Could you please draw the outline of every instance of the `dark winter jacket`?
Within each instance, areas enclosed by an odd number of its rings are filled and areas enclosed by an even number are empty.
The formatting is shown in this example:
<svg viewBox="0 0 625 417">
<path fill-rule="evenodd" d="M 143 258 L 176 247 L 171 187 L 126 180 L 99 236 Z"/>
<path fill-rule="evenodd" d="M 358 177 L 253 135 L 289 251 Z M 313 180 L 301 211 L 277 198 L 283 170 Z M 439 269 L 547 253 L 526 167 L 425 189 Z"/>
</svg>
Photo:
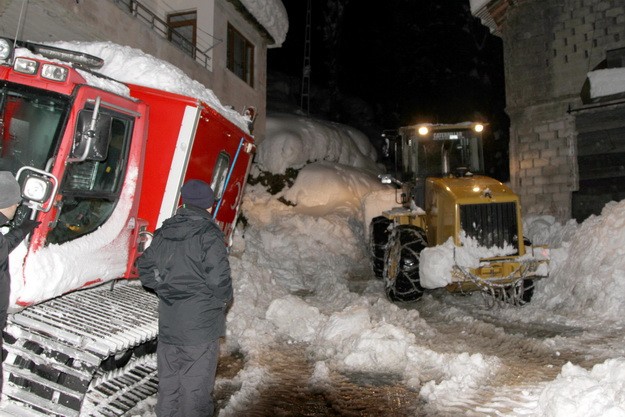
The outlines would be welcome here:
<svg viewBox="0 0 625 417">
<path fill-rule="evenodd" d="M 175 216 L 165 221 L 155 233 L 152 243 L 138 260 L 137 264 L 142 284 L 146 287 L 154 290 L 159 298 L 159 339 L 167 344 L 193 346 L 213 341 L 225 335 L 225 314 L 233 295 L 229 263 L 223 234 L 206 210 L 188 205 L 179 208 Z"/>
<path fill-rule="evenodd" d="M 0 232 L 0 330 L 4 327 L 9 303 L 10 289 L 9 255 L 13 250 L 23 240 L 27 233 L 21 229 L 16 229 L 12 228 L 4 235 Z M 0 226 L 6 225 L 10 220 L 0 212 Z"/>
</svg>

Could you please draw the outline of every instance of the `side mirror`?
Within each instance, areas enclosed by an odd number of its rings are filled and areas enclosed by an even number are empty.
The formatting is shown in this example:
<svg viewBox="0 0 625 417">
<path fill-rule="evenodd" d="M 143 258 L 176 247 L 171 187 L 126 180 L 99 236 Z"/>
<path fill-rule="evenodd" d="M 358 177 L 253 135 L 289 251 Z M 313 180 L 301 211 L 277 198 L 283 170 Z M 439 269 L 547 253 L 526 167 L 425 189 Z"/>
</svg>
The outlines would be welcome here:
<svg viewBox="0 0 625 417">
<path fill-rule="evenodd" d="M 111 116 L 99 113 L 99 96 L 94 110 L 82 110 L 79 115 L 76 127 L 74 143 L 68 162 L 81 162 L 86 160 L 95 161 L 102 161 L 106 159 L 111 136 L 111 126 L 112 120 Z"/>
</svg>

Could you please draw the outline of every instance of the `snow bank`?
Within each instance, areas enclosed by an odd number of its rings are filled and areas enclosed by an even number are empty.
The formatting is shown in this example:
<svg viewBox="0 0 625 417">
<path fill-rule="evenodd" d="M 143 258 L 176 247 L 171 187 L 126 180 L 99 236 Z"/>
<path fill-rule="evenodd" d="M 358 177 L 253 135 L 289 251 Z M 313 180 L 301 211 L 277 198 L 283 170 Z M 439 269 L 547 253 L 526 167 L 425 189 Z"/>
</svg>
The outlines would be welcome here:
<svg viewBox="0 0 625 417">
<path fill-rule="evenodd" d="M 322 216 L 340 210 L 354 212 L 361 209 L 361 202 L 366 194 L 374 190 L 382 190 L 388 187 L 381 184 L 377 177 L 361 170 L 343 165 L 325 162 L 320 162 L 307 165 L 299 172 L 296 183 L 287 191 L 283 195 L 288 201 L 292 202 L 308 213 Z"/>
<path fill-rule="evenodd" d="M 364 194 L 371 175 L 353 166 L 335 164 L 336 160 L 307 164 L 316 155 L 332 155 L 314 147 L 340 147 L 327 141 L 292 142 L 293 148 L 284 145 L 290 141 L 270 137 L 259 146 L 259 153 L 265 152 L 264 164 L 281 173 L 296 154 L 304 167 L 292 187 L 272 196 L 259 185 L 247 188 L 242 210 L 248 222 L 247 229 L 238 231 L 231 259 L 235 284 L 235 304 L 228 317 L 229 348 L 242 350 L 253 364 L 255 355 L 265 354 L 272 344 L 288 342 L 305 343 L 316 366 L 309 382 L 319 387 L 329 386 L 333 372 L 394 375 L 419 392 L 420 397 L 435 409 L 451 399 L 470 402 L 477 391 L 502 368 L 499 358 L 481 354 L 437 352 L 428 342 L 435 332 L 416 310 L 402 309 L 383 298 L 383 282 L 371 278 L 366 289 L 358 293 L 349 290 L 350 280 L 371 277 L 363 220 L 367 200 L 380 201 L 382 206 L 394 206 L 394 190 L 378 189 Z M 535 245 L 548 244 L 551 248 L 551 276 L 538 283 L 533 302 L 521 309 L 508 309 L 505 313 L 520 320 L 533 314 L 543 316 L 556 312 L 568 312 L 570 317 L 585 321 L 589 310 L 599 317 L 622 321 L 625 303 L 625 202 L 607 204 L 601 216 L 593 216 L 580 225 L 573 220 L 561 226 L 551 215 L 527 218 L 523 228 Z M 563 366 L 561 375 L 545 387 L 533 415 L 554 417 L 571 416 L 623 416 L 625 359 L 608 361 L 588 371 L 572 365 Z M 470 267 L 476 258 L 508 253 L 509 248 L 483 248 L 464 237 L 465 246 L 459 250 L 450 242 L 432 249 L 430 279 L 433 287 L 443 285 L 442 261 L 455 251 L 456 260 Z M 271 121 L 275 137 L 293 136 L 304 127 L 324 129 L 321 125 L 282 115 L 278 121 Z M 330 137 L 348 142 L 352 139 L 339 129 Z M 289 206 L 279 201 L 280 197 L 288 197 L 298 205 Z M 281 164 L 273 165 L 269 155 Z"/>
<path fill-rule="evenodd" d="M 377 157 L 375 149 L 363 133 L 351 127 L 331 122 L 284 114 L 274 114 L 267 118 L 266 138 L 262 146 L 258 147 L 256 161 L 262 170 L 280 174 L 285 172 L 287 168 L 299 169 L 311 162 L 322 161 L 334 162 L 372 172 L 376 174 L 381 171 L 375 162 Z"/>
<path fill-rule="evenodd" d="M 415 310 L 402 309 L 384 299 L 381 281 L 373 279 L 364 232 L 362 200 L 378 192 L 394 198 L 365 168 L 376 167 L 373 158 L 365 162 L 366 155 L 375 155 L 354 138 L 353 131 L 347 127 L 309 121 L 297 116 L 280 115 L 277 120 L 269 119 L 272 129 L 267 140 L 259 144 L 259 163 L 276 174 L 293 165 L 293 152 L 297 153 L 300 163 L 304 165 L 292 187 L 272 196 L 261 185 L 247 186 L 241 211 L 247 220 L 246 230 L 238 229 L 231 257 L 235 294 L 235 302 L 228 316 L 228 349 L 240 349 L 251 363 L 273 344 L 289 342 L 307 343 L 309 353 L 316 363 L 311 383 L 327 384 L 333 372 L 362 372 L 395 376 L 417 390 L 427 381 L 433 381 L 423 393 L 428 399 L 446 392 L 452 395 L 473 391 L 500 366 L 499 359 L 482 355 L 442 354 L 423 346 L 423 338 L 433 337 L 433 331 Z M 285 136 L 291 137 L 306 129 L 313 129 L 304 135 L 315 139 L 286 146 Z M 349 286 L 354 279 L 370 283 L 361 295 L 350 290 Z M 285 205 L 279 198 L 289 200 L 297 205 Z M 321 158 L 322 162 L 305 164 Z M 382 203 L 391 204 L 391 197 Z"/>
<path fill-rule="evenodd" d="M 567 224 L 565 228 L 556 230 L 565 230 L 567 237 L 562 240 L 562 247 L 552 250 L 552 262 L 550 278 L 541 282 L 540 290 L 536 292 L 533 303 L 543 308 L 566 312 L 574 312 L 593 311 L 594 316 L 612 320 L 621 320 L 625 312 L 625 252 L 625 201 L 607 203 L 600 216 L 592 216 L 586 220 L 573 231 L 574 223 Z"/>
</svg>

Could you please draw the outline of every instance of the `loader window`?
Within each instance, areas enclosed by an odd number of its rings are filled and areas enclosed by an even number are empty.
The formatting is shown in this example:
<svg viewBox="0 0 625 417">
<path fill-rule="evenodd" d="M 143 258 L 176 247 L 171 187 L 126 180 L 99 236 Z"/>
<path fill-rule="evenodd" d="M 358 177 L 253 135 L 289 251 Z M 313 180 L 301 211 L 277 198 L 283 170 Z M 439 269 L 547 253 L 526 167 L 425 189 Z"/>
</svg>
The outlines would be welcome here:
<svg viewBox="0 0 625 417">
<path fill-rule="evenodd" d="M 128 159 L 129 140 L 132 129 L 132 119 L 112 116 L 111 129 L 111 138 L 105 159 L 101 161 L 86 161 L 69 164 L 63 181 L 61 185 L 61 192 L 64 196 L 63 203 L 57 225 L 51 232 L 48 237 L 47 243 L 61 244 L 89 233 L 101 226 L 111 215 L 118 201 Z"/>
<path fill-rule="evenodd" d="M 410 150 L 414 153 L 410 156 L 416 160 L 416 165 L 414 169 L 414 174 L 421 177 L 432 176 L 439 176 L 443 171 L 443 154 L 446 153 L 449 159 L 449 169 L 453 172 L 462 166 L 474 174 L 479 173 L 483 173 L 483 158 L 481 142 L 478 138 L 467 136 L 461 136 L 456 139 L 437 140 L 433 140 L 429 138 L 418 140 L 418 143 Z"/>
</svg>

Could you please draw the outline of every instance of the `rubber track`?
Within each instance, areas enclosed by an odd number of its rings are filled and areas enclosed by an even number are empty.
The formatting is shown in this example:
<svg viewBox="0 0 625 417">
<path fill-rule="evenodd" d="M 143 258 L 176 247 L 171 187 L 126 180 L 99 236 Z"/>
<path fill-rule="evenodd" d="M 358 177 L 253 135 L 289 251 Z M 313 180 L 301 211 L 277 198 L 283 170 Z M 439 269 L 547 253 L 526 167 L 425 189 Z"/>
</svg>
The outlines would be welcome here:
<svg viewBox="0 0 625 417">
<path fill-rule="evenodd" d="M 7 353 L 4 363 L 4 385 L 0 416 L 4 413 L 15 416 L 120 416 L 141 400 L 155 393 L 157 385 L 155 355 L 148 355 L 138 358 L 133 357 L 124 368 L 105 373 L 100 368 L 101 362 L 108 357 L 127 350 L 156 338 L 158 328 L 157 299 L 153 294 L 147 293 L 137 281 L 122 281 L 113 286 L 109 284 L 68 294 L 10 315 L 6 329 L 4 347 Z"/>
</svg>

